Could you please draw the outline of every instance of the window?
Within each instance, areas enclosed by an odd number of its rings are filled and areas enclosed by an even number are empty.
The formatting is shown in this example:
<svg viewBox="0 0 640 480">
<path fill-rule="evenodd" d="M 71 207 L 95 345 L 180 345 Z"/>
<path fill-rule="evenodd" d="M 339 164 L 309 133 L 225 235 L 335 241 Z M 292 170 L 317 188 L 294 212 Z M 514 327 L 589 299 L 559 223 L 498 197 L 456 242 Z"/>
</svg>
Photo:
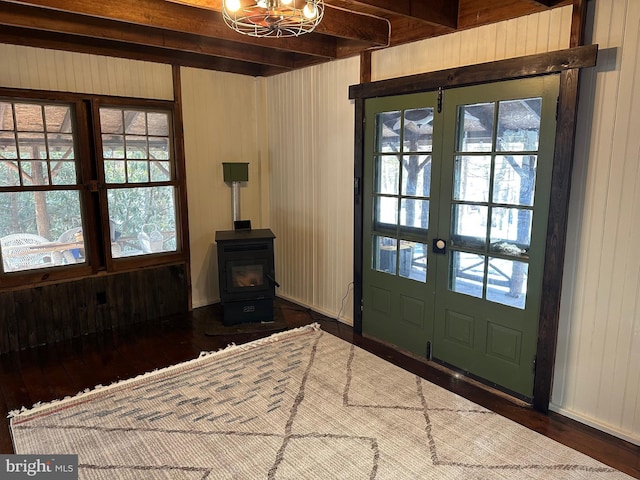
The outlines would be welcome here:
<svg viewBox="0 0 640 480">
<path fill-rule="evenodd" d="M 170 112 L 101 107 L 99 111 L 102 149 L 102 162 L 107 194 L 110 223 L 110 235 L 112 243 L 111 255 L 115 258 L 176 250 L 175 180 L 175 171 L 172 160 Z"/>
<path fill-rule="evenodd" d="M 60 100 L 53 101 L 37 94 L 30 94 L 24 98 L 0 97 L 0 212 L 1 285 L 16 285 L 39 278 L 50 280 L 86 275 L 102 270 L 110 271 L 171 262 L 185 258 L 181 242 L 184 235 L 180 213 L 185 201 L 181 157 L 174 136 L 176 122 L 172 102 L 131 99 L 114 99 L 60 94 Z"/>
</svg>

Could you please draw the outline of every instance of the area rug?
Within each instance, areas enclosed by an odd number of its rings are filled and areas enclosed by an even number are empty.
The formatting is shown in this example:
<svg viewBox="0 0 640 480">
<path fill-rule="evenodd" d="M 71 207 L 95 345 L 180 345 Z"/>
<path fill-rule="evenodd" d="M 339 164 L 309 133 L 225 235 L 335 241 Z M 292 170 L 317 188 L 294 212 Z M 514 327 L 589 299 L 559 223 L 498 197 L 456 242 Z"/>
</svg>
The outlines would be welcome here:
<svg viewBox="0 0 640 480">
<path fill-rule="evenodd" d="M 16 454 L 78 454 L 80 479 L 391 479 L 608 479 L 628 479 L 632 478 L 428 382 L 319 329 L 315 324 L 245 344 L 228 348 L 173 367 L 22 412 L 12 412 L 11 429 Z"/>
</svg>

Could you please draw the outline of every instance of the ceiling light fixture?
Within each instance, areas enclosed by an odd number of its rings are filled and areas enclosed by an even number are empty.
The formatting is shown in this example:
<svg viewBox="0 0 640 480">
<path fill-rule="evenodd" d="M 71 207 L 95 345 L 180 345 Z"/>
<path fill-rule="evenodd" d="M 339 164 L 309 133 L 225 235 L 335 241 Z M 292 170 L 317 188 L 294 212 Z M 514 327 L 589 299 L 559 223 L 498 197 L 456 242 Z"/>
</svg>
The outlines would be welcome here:
<svg viewBox="0 0 640 480">
<path fill-rule="evenodd" d="M 292 37 L 312 32 L 321 21 L 324 13 L 324 0 L 223 0 L 223 17 L 227 25 L 239 33 L 255 37 Z"/>
</svg>

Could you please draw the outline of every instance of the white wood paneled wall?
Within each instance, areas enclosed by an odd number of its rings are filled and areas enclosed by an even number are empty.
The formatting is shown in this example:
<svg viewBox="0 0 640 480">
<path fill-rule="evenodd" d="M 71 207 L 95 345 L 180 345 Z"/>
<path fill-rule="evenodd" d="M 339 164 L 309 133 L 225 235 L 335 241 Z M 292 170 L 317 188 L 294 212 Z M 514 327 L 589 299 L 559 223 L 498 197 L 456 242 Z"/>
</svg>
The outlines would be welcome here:
<svg viewBox="0 0 640 480">
<path fill-rule="evenodd" d="M 568 48 L 570 36 L 572 7 L 568 6 L 540 13 L 412 43 L 374 52 L 372 56 L 372 81 L 445 69 Z"/>
<path fill-rule="evenodd" d="M 640 236 L 640 115 L 640 18 L 640 2 L 636 0 L 598 0 L 589 4 L 590 24 L 594 25 L 586 43 L 598 43 L 600 49 L 597 67 L 583 71 L 582 78 L 570 220 L 562 301 L 562 312 L 551 409 L 640 444 L 640 249 L 638 243 Z"/>
<path fill-rule="evenodd" d="M 194 307 L 211 304 L 219 300 L 215 238 L 216 230 L 232 230 L 231 188 L 223 181 L 223 162 L 249 162 L 249 181 L 240 188 L 240 210 L 242 218 L 252 220 L 252 228 L 267 228 L 261 206 L 269 200 L 262 186 L 262 166 L 259 152 L 257 80 L 252 77 L 190 68 L 181 68 L 183 115 L 191 255 L 192 302 Z"/>
<path fill-rule="evenodd" d="M 172 70 L 170 65 L 93 55 L 5 44 L 0 44 L 0 87 L 19 88 L 131 97 L 168 100 L 173 100 Z"/>
<path fill-rule="evenodd" d="M 264 79 L 266 118 L 270 171 L 271 227 L 276 236 L 276 275 L 281 286 L 277 294 L 334 317 L 339 315 L 341 321 L 352 324 L 353 236 L 353 167 L 354 108 L 348 97 L 348 87 L 359 81 L 359 59 L 351 58 Z"/>
</svg>

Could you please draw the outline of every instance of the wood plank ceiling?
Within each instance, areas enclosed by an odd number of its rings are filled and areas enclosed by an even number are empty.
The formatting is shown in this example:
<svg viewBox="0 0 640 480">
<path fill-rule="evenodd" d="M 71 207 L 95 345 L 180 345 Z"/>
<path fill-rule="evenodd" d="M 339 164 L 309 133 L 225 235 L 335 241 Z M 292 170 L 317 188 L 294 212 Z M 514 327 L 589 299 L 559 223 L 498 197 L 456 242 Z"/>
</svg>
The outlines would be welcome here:
<svg viewBox="0 0 640 480">
<path fill-rule="evenodd" d="M 236 33 L 225 24 L 221 12 L 223 0 L 32 0 L 28 1 L 0 0 L 0 42 L 145 60 L 257 76 L 267 76 L 358 54 L 362 52 L 401 44 L 526 15 L 569 4 L 572 0 L 326 0 L 325 15 L 315 32 L 295 38 L 278 39 L 272 38 L 258 39 Z"/>
</svg>

